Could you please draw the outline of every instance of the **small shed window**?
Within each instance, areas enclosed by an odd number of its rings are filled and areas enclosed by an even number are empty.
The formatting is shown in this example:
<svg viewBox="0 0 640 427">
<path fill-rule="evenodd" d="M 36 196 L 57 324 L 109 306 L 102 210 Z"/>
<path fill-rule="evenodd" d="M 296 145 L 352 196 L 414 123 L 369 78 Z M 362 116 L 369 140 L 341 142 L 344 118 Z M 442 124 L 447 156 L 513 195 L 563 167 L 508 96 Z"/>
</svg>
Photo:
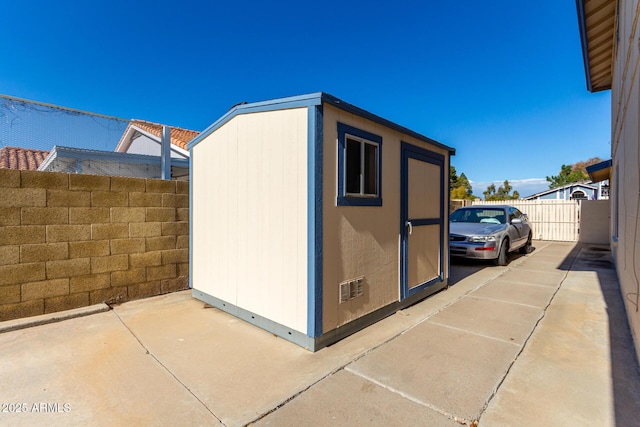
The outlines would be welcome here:
<svg viewBox="0 0 640 427">
<path fill-rule="evenodd" d="M 342 123 L 338 123 L 338 205 L 382 206 L 381 190 L 381 152 L 382 138 L 378 136 Z"/>
</svg>

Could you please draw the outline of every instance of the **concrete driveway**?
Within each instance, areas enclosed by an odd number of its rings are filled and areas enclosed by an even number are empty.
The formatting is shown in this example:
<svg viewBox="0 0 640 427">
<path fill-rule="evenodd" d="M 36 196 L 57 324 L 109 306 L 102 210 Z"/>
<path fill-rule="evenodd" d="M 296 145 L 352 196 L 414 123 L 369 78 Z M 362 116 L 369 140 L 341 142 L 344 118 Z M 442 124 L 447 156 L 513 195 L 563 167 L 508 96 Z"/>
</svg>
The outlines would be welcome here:
<svg viewBox="0 0 640 427">
<path fill-rule="evenodd" d="M 599 247 L 537 241 L 532 255 L 514 257 L 507 268 L 468 262 L 452 263 L 452 287 L 314 354 L 193 299 L 188 291 L 126 303 L 104 312 L 13 331 L 21 322 L 0 322 L 0 368 L 0 425 L 222 425 L 325 426 L 344 425 L 453 426 L 478 424 L 489 426 L 635 426 L 640 418 L 640 375 L 615 275 L 608 252 Z"/>
</svg>

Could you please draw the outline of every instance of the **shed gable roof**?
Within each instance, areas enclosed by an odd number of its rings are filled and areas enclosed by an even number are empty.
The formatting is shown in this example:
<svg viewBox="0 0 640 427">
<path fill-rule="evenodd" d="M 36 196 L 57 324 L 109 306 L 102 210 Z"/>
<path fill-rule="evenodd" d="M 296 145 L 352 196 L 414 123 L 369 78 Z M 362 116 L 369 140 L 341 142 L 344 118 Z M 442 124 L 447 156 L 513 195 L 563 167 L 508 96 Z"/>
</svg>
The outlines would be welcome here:
<svg viewBox="0 0 640 427">
<path fill-rule="evenodd" d="M 201 133 L 188 144 L 189 149 L 196 145 L 216 130 L 238 115 L 252 113 L 313 106 L 325 103 L 367 119 L 392 129 L 420 140 L 447 150 L 451 155 L 455 155 L 455 149 L 402 126 L 346 102 L 332 95 L 322 92 L 308 94 L 259 102 L 248 103 L 244 102 L 234 105 L 226 114 L 216 121 Z"/>
<path fill-rule="evenodd" d="M 48 155 L 50 151 L 7 146 L 0 149 L 0 168 L 14 169 L 19 170 L 37 170 L 40 165 Z"/>
</svg>

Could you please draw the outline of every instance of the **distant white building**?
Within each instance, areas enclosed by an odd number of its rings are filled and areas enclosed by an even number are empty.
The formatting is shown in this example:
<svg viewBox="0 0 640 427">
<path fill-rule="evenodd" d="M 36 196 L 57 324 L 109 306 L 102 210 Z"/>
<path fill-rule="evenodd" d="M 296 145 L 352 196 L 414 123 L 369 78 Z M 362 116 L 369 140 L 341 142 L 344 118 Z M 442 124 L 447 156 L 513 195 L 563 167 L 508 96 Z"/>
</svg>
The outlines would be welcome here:
<svg viewBox="0 0 640 427">
<path fill-rule="evenodd" d="M 607 181 L 584 183 L 574 183 L 536 193 L 532 195 L 523 198 L 523 200 L 601 200 L 609 198 L 609 190 L 608 179 Z"/>
</svg>

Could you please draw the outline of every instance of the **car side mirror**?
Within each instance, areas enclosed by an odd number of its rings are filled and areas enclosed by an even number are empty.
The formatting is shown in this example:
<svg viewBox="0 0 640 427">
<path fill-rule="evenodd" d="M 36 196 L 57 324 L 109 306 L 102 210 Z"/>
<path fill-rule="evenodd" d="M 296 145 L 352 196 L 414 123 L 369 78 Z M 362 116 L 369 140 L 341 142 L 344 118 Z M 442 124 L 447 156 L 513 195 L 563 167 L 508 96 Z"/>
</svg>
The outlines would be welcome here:
<svg viewBox="0 0 640 427">
<path fill-rule="evenodd" d="M 522 223 L 522 219 L 518 218 L 515 218 L 511 220 L 511 224 L 520 224 Z"/>
</svg>

